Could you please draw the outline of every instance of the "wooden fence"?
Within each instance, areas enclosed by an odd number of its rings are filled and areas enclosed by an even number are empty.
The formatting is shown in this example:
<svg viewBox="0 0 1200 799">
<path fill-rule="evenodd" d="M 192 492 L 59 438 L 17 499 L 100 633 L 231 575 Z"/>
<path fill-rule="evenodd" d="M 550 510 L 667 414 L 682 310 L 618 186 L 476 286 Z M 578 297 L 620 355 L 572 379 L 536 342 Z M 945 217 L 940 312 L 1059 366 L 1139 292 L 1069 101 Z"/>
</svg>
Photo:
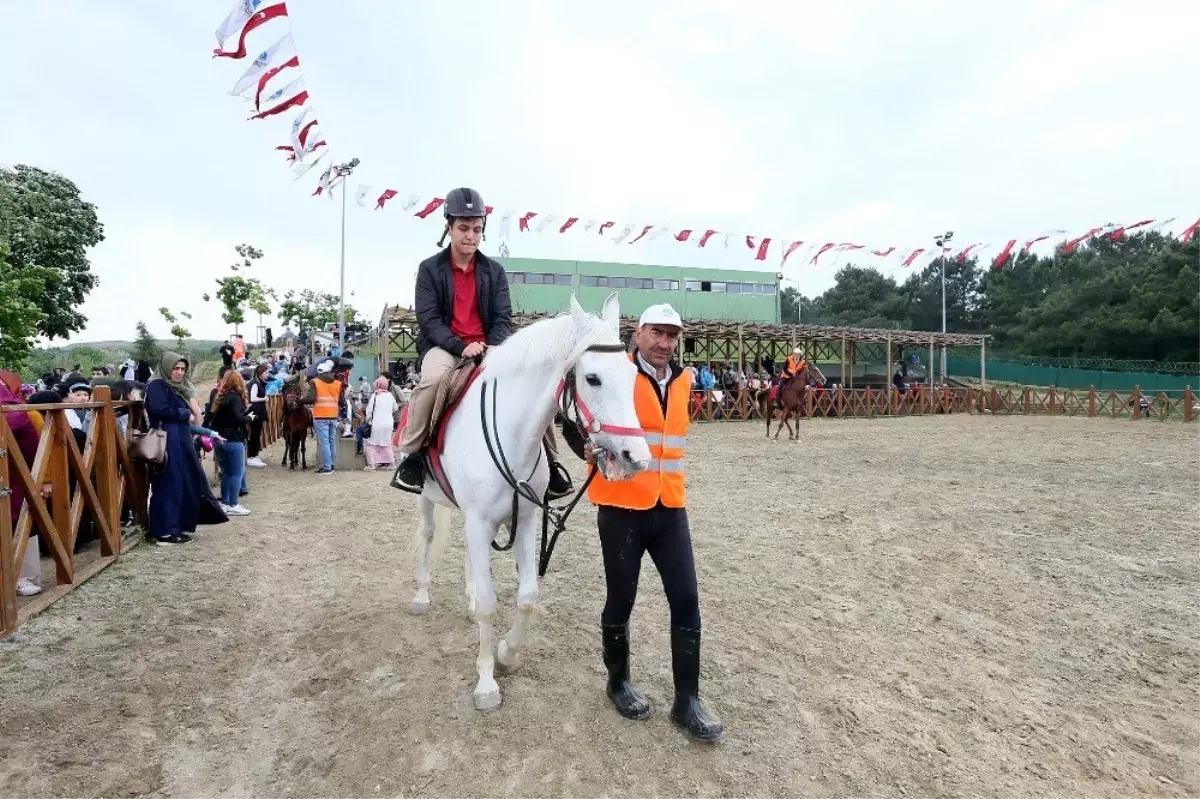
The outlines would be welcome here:
<svg viewBox="0 0 1200 799">
<path fill-rule="evenodd" d="M 803 411 L 805 417 L 840 417 L 861 418 L 959 413 L 1005 415 L 1055 415 L 1137 420 L 1141 419 L 1192 422 L 1200 418 L 1196 395 L 1190 388 L 1175 392 L 1142 393 L 1136 389 L 1131 392 L 1021 388 L 1017 389 L 931 388 L 920 386 L 903 392 L 893 387 L 886 389 L 851 389 L 840 386 L 833 390 L 808 393 Z M 732 392 L 714 390 L 693 392 L 691 420 L 705 422 L 765 420 L 768 406 L 765 393 L 744 389 Z"/>
<path fill-rule="evenodd" d="M 130 428 L 141 424 L 144 410 L 140 401 L 113 402 L 109 386 L 96 386 L 91 403 L 0 406 L 0 636 L 9 634 L 28 618 L 36 614 L 118 559 L 123 549 L 137 541 L 123 541 L 121 530 L 122 509 L 128 507 L 136 523 L 146 526 L 148 482 L 144 466 L 130 462 L 125 437 L 117 421 L 117 410 L 127 409 Z M 39 546 L 30 536 L 41 536 L 54 563 L 56 584 L 17 607 L 16 583 L 28 546 Z M 13 411 L 34 411 L 42 416 L 43 424 L 33 464 L 26 464 L 4 414 Z M 85 506 L 98 534 L 100 555 L 84 565 L 78 562 L 74 550 Z M 65 414 L 86 408 L 93 412 L 85 443 L 81 452 Z M 13 528 L 11 508 L 13 486 L 20 485 L 26 497 Z"/>
</svg>

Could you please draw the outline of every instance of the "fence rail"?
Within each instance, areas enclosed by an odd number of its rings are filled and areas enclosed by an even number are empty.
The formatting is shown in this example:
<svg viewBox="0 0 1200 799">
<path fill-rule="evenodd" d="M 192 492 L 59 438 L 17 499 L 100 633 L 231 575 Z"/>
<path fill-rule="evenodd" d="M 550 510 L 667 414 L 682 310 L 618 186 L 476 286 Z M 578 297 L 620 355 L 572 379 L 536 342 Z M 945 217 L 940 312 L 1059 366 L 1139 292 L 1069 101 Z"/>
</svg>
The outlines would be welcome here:
<svg viewBox="0 0 1200 799">
<path fill-rule="evenodd" d="M 1146 392 L 1136 389 L 1130 392 L 1035 388 L 999 389 L 915 387 L 902 392 L 898 389 L 849 389 L 840 386 L 834 390 L 809 393 L 802 411 L 802 417 L 839 417 L 862 418 L 960 413 L 1003 415 L 1055 415 L 1099 418 L 1193 422 L 1200 418 L 1197 396 L 1189 387 L 1181 391 Z M 766 420 L 769 406 L 765 392 L 743 389 L 731 392 L 713 390 L 693 392 L 690 417 L 697 422 Z M 771 409 L 773 419 L 778 414 Z"/>
</svg>

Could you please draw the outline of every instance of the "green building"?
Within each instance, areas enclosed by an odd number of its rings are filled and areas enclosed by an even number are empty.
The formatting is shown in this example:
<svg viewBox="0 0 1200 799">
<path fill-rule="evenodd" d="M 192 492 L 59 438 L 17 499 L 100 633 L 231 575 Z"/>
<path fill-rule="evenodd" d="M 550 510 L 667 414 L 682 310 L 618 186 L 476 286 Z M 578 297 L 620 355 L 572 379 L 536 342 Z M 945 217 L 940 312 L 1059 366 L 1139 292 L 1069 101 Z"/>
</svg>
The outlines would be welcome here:
<svg viewBox="0 0 1200 799">
<path fill-rule="evenodd" d="M 557 313 L 566 310 L 573 290 L 582 307 L 592 311 L 599 311 L 605 298 L 613 291 L 619 291 L 621 316 L 634 318 L 651 305 L 668 302 L 687 320 L 721 320 L 778 324 L 780 317 L 777 273 L 769 272 L 537 259 L 503 258 L 502 263 L 507 273 L 514 312 Z"/>
</svg>

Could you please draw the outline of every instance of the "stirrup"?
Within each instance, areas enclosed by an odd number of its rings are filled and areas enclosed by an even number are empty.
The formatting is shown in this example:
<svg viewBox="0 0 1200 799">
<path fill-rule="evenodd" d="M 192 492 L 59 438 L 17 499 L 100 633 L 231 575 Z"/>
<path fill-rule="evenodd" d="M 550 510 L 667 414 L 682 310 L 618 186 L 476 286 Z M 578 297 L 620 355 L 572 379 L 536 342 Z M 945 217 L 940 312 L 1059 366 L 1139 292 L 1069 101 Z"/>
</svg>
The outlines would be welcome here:
<svg viewBox="0 0 1200 799">
<path fill-rule="evenodd" d="M 549 460 L 550 476 L 550 483 L 552 483 L 556 475 L 560 477 L 568 486 L 565 490 L 557 492 L 551 489 L 549 482 L 547 488 L 546 495 L 548 499 L 559 499 L 569 495 L 573 490 L 573 482 L 570 474 L 562 464 L 555 460 Z"/>
</svg>

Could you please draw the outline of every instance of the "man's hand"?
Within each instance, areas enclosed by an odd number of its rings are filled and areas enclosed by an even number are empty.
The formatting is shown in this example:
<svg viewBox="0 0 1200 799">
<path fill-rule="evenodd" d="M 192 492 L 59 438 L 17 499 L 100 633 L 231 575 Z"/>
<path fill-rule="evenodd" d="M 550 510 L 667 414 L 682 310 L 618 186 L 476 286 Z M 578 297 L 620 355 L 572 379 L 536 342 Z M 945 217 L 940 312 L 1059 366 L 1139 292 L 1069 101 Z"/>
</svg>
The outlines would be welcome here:
<svg viewBox="0 0 1200 799">
<path fill-rule="evenodd" d="M 484 353 L 486 349 L 486 344 L 479 342 L 474 342 L 469 344 L 463 349 L 462 356 L 464 358 L 474 358 Z"/>
<path fill-rule="evenodd" d="M 596 452 L 591 442 L 585 442 L 584 447 L 584 458 L 587 463 L 592 464 L 596 463 Z"/>
</svg>

